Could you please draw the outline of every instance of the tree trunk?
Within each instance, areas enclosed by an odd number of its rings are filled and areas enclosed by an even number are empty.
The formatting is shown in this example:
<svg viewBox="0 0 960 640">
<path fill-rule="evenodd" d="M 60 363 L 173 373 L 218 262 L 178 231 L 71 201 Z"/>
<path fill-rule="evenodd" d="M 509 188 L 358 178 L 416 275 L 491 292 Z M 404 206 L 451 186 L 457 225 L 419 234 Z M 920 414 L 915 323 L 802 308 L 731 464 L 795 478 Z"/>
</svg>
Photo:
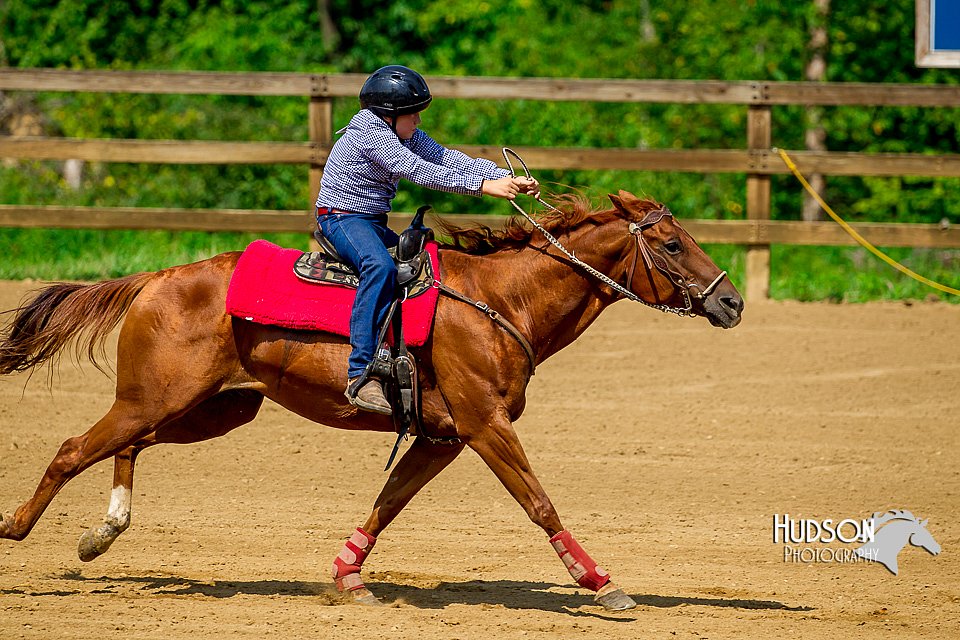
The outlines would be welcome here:
<svg viewBox="0 0 960 640">
<path fill-rule="evenodd" d="M 641 0 L 640 4 L 641 18 L 641 32 L 640 34 L 643 41 L 647 43 L 653 42 L 656 38 L 656 31 L 651 16 L 649 0 Z"/>
<path fill-rule="evenodd" d="M 84 166 L 84 161 L 79 159 L 69 159 L 64 162 L 63 169 L 63 177 L 65 182 L 72 190 L 77 191 L 82 187 L 83 170 Z"/>
<path fill-rule="evenodd" d="M 805 72 L 806 81 L 824 81 L 826 77 L 826 57 L 828 49 L 828 40 L 827 29 L 830 6 L 830 0 L 814 0 L 815 11 L 810 28 L 810 40 L 808 45 L 809 59 Z M 819 106 L 810 106 L 807 111 L 807 127 L 805 131 L 805 148 L 812 151 L 826 151 L 826 132 L 822 124 L 823 108 Z M 805 221 L 815 221 L 823 219 L 823 214 L 817 202 L 809 195 L 805 193 L 801 217 Z M 811 174 L 808 178 L 811 185 L 818 193 L 823 193 L 825 181 L 823 174 Z"/>
<path fill-rule="evenodd" d="M 317 0 L 317 8 L 322 40 L 325 50 L 328 54 L 336 51 L 340 41 L 340 35 L 335 23 L 330 14 L 329 0 Z"/>
</svg>

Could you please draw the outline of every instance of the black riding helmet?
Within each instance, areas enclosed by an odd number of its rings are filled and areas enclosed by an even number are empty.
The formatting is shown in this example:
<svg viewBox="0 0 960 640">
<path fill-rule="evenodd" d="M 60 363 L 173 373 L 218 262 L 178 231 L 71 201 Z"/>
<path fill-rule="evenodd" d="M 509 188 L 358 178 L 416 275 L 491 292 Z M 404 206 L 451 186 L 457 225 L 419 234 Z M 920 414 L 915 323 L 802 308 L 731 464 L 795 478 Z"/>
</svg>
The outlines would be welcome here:
<svg viewBox="0 0 960 640">
<path fill-rule="evenodd" d="M 381 68 L 371 74 L 364 83 L 359 95 L 361 107 L 369 110 L 381 116 L 393 118 L 403 115 L 420 112 L 430 104 L 432 97 L 428 86 L 423 77 L 415 71 L 402 65 L 390 65 Z"/>
</svg>

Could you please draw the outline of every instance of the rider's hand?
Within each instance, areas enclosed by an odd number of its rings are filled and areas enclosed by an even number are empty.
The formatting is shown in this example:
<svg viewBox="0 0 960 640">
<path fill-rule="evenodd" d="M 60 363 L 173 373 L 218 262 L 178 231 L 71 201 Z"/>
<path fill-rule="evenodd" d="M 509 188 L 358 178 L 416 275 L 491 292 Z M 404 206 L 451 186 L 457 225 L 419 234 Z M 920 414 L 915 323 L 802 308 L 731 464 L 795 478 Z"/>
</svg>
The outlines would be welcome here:
<svg viewBox="0 0 960 640">
<path fill-rule="evenodd" d="M 484 180 L 481 188 L 482 194 L 505 199 L 514 200 L 521 187 L 517 179 L 510 176 L 506 176 L 495 180 Z"/>
<path fill-rule="evenodd" d="M 508 199 L 513 201 L 518 193 L 523 193 L 538 199 L 540 193 L 539 184 L 537 180 L 531 177 L 515 177 L 508 176 L 495 180 L 484 180 L 482 188 L 482 194 Z"/>
<path fill-rule="evenodd" d="M 540 197 L 540 186 L 538 181 L 531 177 L 519 177 L 514 180 L 519 183 L 520 192 L 529 195 L 535 199 Z"/>
</svg>

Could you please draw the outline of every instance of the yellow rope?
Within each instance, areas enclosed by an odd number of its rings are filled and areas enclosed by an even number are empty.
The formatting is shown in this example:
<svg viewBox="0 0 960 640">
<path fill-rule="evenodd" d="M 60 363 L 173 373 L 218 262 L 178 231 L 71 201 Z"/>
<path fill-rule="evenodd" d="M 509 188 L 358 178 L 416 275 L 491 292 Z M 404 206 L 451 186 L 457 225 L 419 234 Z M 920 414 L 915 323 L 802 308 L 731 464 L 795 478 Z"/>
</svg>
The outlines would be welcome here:
<svg viewBox="0 0 960 640">
<path fill-rule="evenodd" d="M 807 191 L 831 217 L 838 224 L 862 246 L 882 260 L 899 271 L 918 281 L 941 291 L 955 295 L 960 296 L 960 290 L 933 281 L 920 275 L 894 260 L 879 250 L 836 214 L 814 189 L 810 185 L 784 150 L 775 148 L 786 165 Z"/>
</svg>

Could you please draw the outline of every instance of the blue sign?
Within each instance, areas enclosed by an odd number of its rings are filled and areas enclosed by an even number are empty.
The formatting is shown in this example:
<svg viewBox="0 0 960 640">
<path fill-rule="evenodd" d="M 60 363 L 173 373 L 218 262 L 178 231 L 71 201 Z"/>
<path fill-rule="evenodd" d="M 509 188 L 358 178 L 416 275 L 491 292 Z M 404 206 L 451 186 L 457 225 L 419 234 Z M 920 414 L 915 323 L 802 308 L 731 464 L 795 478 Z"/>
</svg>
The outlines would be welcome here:
<svg viewBox="0 0 960 640">
<path fill-rule="evenodd" d="M 931 36 L 930 50 L 935 51 L 944 51 L 953 50 L 960 51 L 960 0 L 931 0 Z"/>
</svg>

